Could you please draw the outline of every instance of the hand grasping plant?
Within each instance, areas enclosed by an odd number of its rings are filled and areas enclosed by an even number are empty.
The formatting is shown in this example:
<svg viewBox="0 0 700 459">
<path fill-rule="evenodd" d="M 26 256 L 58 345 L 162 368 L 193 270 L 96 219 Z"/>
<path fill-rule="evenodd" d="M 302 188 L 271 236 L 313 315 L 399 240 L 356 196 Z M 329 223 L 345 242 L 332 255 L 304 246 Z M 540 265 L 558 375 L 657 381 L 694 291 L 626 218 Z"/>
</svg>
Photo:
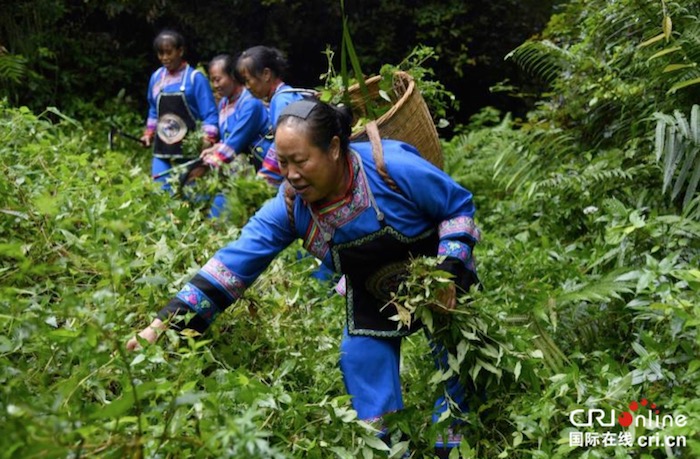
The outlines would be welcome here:
<svg viewBox="0 0 700 459">
<path fill-rule="evenodd" d="M 157 318 L 152 321 L 150 325 L 142 330 L 137 336 L 147 341 L 152 345 L 157 339 L 167 328 L 164 322 Z M 126 345 L 126 349 L 129 351 L 134 351 L 140 349 L 141 346 L 136 336 L 129 339 Z"/>
</svg>

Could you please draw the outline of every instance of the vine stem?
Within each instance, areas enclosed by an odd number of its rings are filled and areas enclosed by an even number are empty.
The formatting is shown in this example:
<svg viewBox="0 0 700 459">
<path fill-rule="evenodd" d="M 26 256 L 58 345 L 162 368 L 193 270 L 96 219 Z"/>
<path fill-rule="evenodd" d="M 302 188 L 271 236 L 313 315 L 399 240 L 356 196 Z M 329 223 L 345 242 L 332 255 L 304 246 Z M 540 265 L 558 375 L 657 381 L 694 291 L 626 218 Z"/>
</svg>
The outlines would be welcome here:
<svg viewBox="0 0 700 459">
<path fill-rule="evenodd" d="M 143 433 L 143 416 L 141 402 L 140 398 L 138 397 L 137 388 L 133 374 L 131 370 L 130 364 L 124 349 L 119 341 L 113 338 L 113 342 L 115 345 L 116 351 L 125 364 L 125 370 L 129 379 L 129 382 L 132 388 L 137 419 L 138 419 L 137 425 L 138 433 L 138 440 L 137 444 L 140 451 L 140 457 L 143 457 L 143 447 L 142 443 Z"/>
</svg>

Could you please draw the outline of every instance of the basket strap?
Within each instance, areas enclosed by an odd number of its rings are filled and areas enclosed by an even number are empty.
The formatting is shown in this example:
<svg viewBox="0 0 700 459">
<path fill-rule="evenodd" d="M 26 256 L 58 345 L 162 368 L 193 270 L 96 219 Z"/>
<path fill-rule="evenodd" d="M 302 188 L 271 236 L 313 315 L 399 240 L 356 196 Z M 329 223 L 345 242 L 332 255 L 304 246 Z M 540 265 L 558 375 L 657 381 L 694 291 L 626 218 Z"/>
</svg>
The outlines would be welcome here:
<svg viewBox="0 0 700 459">
<path fill-rule="evenodd" d="M 386 166 L 384 159 L 383 150 L 381 143 L 381 139 L 376 121 L 373 120 L 366 124 L 365 128 L 372 147 L 372 154 L 378 173 L 387 185 L 395 192 L 401 193 L 400 189 L 389 175 Z"/>
<path fill-rule="evenodd" d="M 293 188 L 289 185 L 287 185 L 284 191 L 284 198 L 288 217 L 292 230 L 294 230 L 295 226 L 294 210 L 294 206 L 296 195 Z"/>
</svg>

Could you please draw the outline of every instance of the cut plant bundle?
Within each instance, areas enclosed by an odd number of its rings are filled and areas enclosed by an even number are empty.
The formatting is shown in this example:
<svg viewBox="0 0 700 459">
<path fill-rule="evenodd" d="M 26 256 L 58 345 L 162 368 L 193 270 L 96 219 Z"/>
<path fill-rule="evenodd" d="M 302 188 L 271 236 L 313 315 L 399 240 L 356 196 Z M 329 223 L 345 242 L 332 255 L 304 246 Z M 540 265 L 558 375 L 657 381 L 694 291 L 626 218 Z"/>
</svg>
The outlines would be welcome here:
<svg viewBox="0 0 700 459">
<path fill-rule="evenodd" d="M 488 312 L 470 304 L 476 294 L 477 288 L 467 293 L 458 293 L 458 306 L 451 310 L 445 308 L 438 300 L 438 292 L 452 282 L 450 274 L 437 268 L 441 257 L 420 257 L 412 260 L 407 268 L 407 275 L 387 303 L 387 307 L 392 306 L 398 312 L 391 318 L 397 322 L 397 328 L 411 327 L 414 321 L 421 321 L 436 342 L 445 348 L 449 367 L 439 379 L 443 381 L 454 373 L 461 374 L 461 368 L 465 370 L 464 379 L 470 378 L 477 386 L 484 387 L 497 382 L 505 373 L 515 373 L 518 361 L 525 357 L 508 344 L 508 329 L 495 317 L 490 316 Z M 477 378 L 482 369 L 491 374 L 485 378 Z"/>
</svg>

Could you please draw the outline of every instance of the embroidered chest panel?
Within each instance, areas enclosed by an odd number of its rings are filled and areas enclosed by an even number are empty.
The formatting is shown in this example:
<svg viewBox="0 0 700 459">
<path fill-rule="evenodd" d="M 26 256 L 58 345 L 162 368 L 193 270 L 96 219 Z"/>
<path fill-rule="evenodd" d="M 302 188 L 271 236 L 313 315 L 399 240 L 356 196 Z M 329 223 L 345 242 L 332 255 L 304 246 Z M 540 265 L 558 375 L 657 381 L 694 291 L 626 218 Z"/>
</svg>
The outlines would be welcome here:
<svg viewBox="0 0 700 459">
<path fill-rule="evenodd" d="M 312 254 L 320 259 L 324 258 L 328 252 L 329 248 L 326 238 L 332 238 L 336 229 L 354 220 L 371 205 L 369 195 L 370 191 L 368 181 L 359 163 L 361 160 L 357 154 L 351 153 L 352 170 L 355 178 L 351 193 L 351 195 L 337 203 L 332 204 L 316 212 L 316 218 L 318 224 L 311 218 L 304 239 L 304 247 Z"/>
<path fill-rule="evenodd" d="M 157 99 L 158 95 L 167 87 L 176 84 L 181 86 L 186 73 L 186 69 L 184 69 L 172 74 L 164 70 L 160 77 L 153 85 L 152 90 L 153 97 Z M 177 89 L 180 90 L 179 86 Z"/>
</svg>

